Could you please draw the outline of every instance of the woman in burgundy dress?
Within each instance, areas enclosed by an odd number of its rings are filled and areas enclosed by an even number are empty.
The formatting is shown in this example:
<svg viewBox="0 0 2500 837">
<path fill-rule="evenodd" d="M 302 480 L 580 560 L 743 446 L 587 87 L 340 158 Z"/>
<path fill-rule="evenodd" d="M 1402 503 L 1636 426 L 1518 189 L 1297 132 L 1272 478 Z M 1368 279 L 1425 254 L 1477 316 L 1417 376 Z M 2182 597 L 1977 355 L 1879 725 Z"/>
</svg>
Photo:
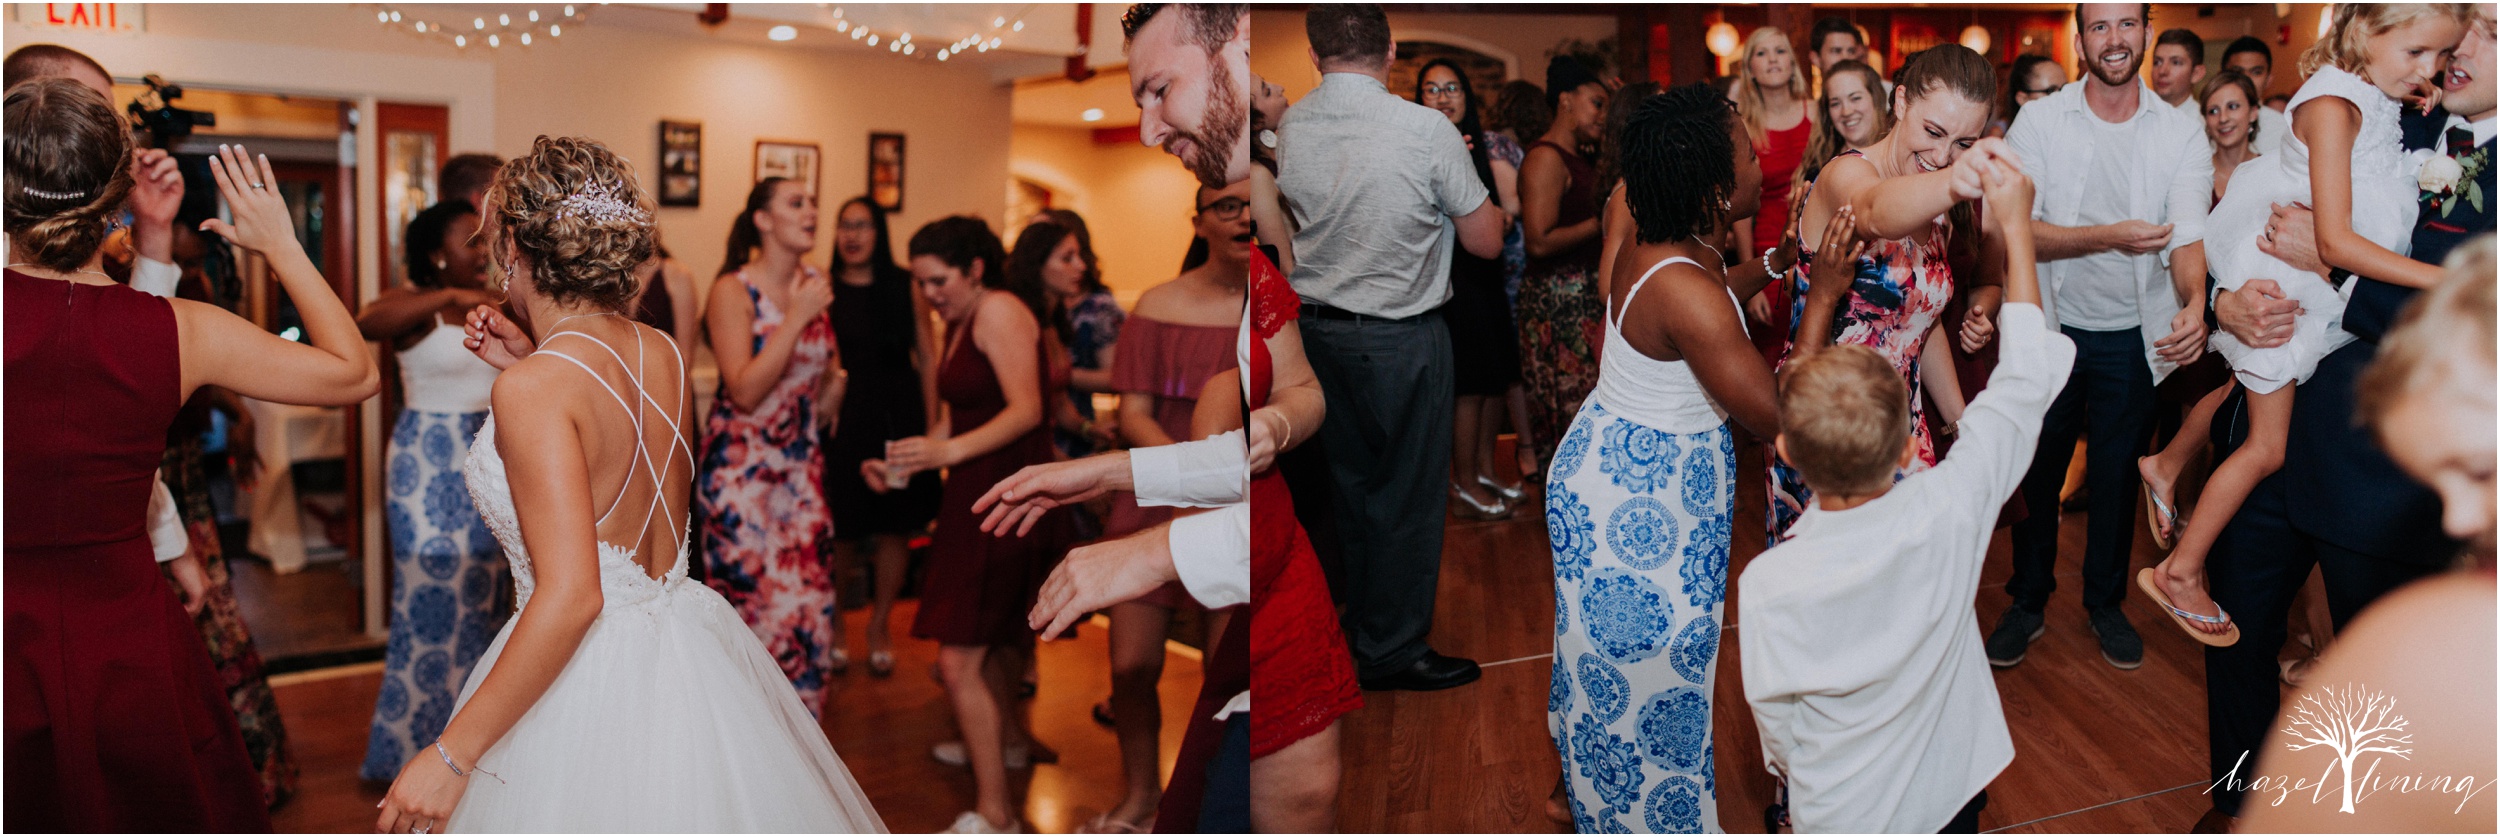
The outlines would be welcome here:
<svg viewBox="0 0 2500 837">
<path fill-rule="evenodd" d="M 972 504 L 995 483 L 1030 465 L 1054 461 L 1056 453 L 1043 422 L 1046 369 L 1039 321 L 1024 301 L 1004 290 L 1003 246 L 981 219 L 958 215 L 924 225 L 908 243 L 914 284 L 947 323 L 937 381 L 948 437 L 915 436 L 894 441 L 887 457 L 864 462 L 862 470 L 873 486 L 887 486 L 889 472 L 948 471 L 913 635 L 941 643 L 939 666 L 953 705 L 978 793 L 976 808 L 959 816 L 950 830 L 993 833 L 1019 825 L 1005 773 L 1008 761 L 1028 758 L 1035 748 L 1029 732 L 1014 720 L 1014 686 L 1034 637 L 1025 617 L 1064 544 L 1064 514 L 1054 513 L 1031 536 L 1002 538 L 984 534 Z"/>
<path fill-rule="evenodd" d="M 127 125 L 104 96 L 73 81 L 46 79 L 18 84 L 6 99 L 6 229 L 11 241 L 5 288 L 5 557 L 5 828 L 15 831 L 271 831 L 260 784 L 198 631 L 153 562 L 142 518 L 174 415 L 193 390 L 211 384 L 267 401 L 324 406 L 358 403 L 379 391 L 380 376 L 351 316 L 298 244 L 270 165 L 224 148 L 211 166 L 233 221 L 210 220 L 204 228 L 264 257 L 302 316 L 309 345 L 284 340 L 220 309 L 193 301 L 160 299 L 111 282 L 101 273 L 98 249 L 132 184 Z"/>
<path fill-rule="evenodd" d="M 1529 403 L 1531 443 L 1540 469 L 1597 379 L 1596 354 L 1601 343 L 1598 262 L 1601 252 L 1598 171 L 1577 149 L 1601 139 L 1609 93 L 1605 84 L 1576 60 L 1558 55 L 1549 64 L 1547 94 L 1556 116 L 1545 135 L 1529 147 L 1520 172 L 1518 188 L 1528 261 L 1516 304 L 1522 379 Z"/>
</svg>

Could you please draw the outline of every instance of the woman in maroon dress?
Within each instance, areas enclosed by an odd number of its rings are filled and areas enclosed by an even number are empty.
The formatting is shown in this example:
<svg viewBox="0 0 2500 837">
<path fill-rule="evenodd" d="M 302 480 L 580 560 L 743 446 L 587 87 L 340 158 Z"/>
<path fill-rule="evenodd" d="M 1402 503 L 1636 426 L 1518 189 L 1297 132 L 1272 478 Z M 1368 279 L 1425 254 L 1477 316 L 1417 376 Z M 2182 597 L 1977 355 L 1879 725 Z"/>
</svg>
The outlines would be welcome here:
<svg viewBox="0 0 2500 837">
<path fill-rule="evenodd" d="M 175 413 L 194 389 L 215 384 L 261 400 L 310 405 L 356 404 L 378 392 L 380 376 L 351 316 L 297 243 L 270 164 L 229 148 L 212 159 L 212 170 L 233 221 L 210 220 L 203 228 L 265 257 L 302 317 L 309 345 L 284 340 L 212 305 L 157 298 L 111 282 L 100 271 L 99 247 L 132 184 L 127 126 L 103 96 L 70 80 L 21 82 L 6 98 L 6 230 L 11 239 L 5 291 L 5 554 L 5 828 L 15 831 L 271 831 L 261 789 L 199 633 L 157 569 L 142 526 L 145 506 Z"/>
<path fill-rule="evenodd" d="M 1064 514 L 1053 513 L 1032 536 L 1000 538 L 983 533 L 972 504 L 994 484 L 1028 465 L 1052 462 L 1057 456 L 1043 423 L 1045 378 L 1042 329 L 1032 310 L 1003 286 L 1003 246 L 981 219 L 958 215 L 923 226 L 908 243 L 914 283 L 947 324 L 937 377 L 948 437 L 917 436 L 893 441 L 886 458 L 868 460 L 861 468 L 874 487 L 888 487 L 889 470 L 906 473 L 945 468 L 948 472 L 912 634 L 941 643 L 939 662 L 976 780 L 977 806 L 958 817 L 952 830 L 994 832 L 1019 825 L 1005 774 L 1008 755 L 1027 756 L 1033 749 L 1030 733 L 1014 721 L 1013 688 L 1034 637 L 1025 617 L 1064 543 Z"/>
</svg>

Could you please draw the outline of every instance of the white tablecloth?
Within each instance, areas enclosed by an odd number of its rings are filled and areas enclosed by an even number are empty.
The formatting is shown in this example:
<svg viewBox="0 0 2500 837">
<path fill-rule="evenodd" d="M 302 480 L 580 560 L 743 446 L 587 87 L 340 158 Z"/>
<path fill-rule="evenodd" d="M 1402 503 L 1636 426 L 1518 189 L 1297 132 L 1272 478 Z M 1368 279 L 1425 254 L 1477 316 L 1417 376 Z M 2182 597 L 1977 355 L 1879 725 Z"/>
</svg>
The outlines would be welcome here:
<svg viewBox="0 0 2500 837">
<path fill-rule="evenodd" d="M 299 462 L 344 458 L 347 435 L 343 409 L 284 405 L 244 398 L 244 403 L 254 418 L 261 474 L 248 503 L 251 528 L 247 548 L 270 561 L 279 574 L 302 570 L 307 561 L 299 497 L 292 477 L 292 466 Z"/>
</svg>

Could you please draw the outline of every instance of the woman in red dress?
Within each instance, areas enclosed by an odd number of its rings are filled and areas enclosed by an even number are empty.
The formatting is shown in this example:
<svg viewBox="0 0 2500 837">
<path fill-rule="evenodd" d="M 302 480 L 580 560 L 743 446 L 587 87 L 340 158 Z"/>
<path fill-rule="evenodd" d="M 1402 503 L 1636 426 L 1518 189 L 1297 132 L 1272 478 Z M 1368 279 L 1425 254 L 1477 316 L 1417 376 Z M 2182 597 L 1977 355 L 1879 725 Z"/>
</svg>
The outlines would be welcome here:
<svg viewBox="0 0 2500 837">
<path fill-rule="evenodd" d="M 302 316 L 309 345 L 284 340 L 203 302 L 160 299 L 111 282 L 100 270 L 99 247 L 132 184 L 127 125 L 103 95 L 69 80 L 46 79 L 19 84 L 6 96 L 6 229 L 11 245 L 5 280 L 5 548 L 5 823 L 13 831 L 271 831 L 260 785 L 199 633 L 155 565 L 143 528 L 144 510 L 170 425 L 190 392 L 209 384 L 274 402 L 331 406 L 358 403 L 378 392 L 380 377 L 351 316 L 298 244 L 270 165 L 234 148 L 212 158 L 212 170 L 233 221 L 210 220 L 203 228 L 264 257 Z"/>
<path fill-rule="evenodd" d="M 1807 105 L 1812 91 L 1783 29 L 1765 25 L 1748 36 L 1731 98 L 1757 152 L 1764 175 L 1760 210 L 1749 223 L 1738 224 L 1738 247 L 1727 254 L 1729 263 L 1759 260 L 1764 252 L 1779 248 L 1789 229 L 1792 174 L 1801 162 L 1814 132 L 1813 109 Z M 1792 300 L 1784 283 L 1771 283 L 1747 305 L 1749 315 L 1769 327 L 1755 330 L 1754 342 L 1768 360 L 1776 360 L 1784 348 Z"/>
<path fill-rule="evenodd" d="M 1273 458 L 1314 435 L 1325 413 L 1317 381 L 1305 358 L 1295 323 L 1301 302 L 1274 264 L 1261 255 L 1253 260 L 1249 293 L 1252 336 L 1249 359 L 1251 504 L 1251 775 L 1253 824 L 1260 832 L 1322 832 L 1335 830 L 1339 767 L 1339 719 L 1362 705 L 1351 661 L 1321 567 L 1293 510 L 1291 493 Z"/>
<path fill-rule="evenodd" d="M 963 736 L 966 759 L 976 778 L 977 805 L 957 818 L 952 831 L 994 833 L 1019 825 L 1005 773 L 1009 753 L 1024 757 L 1034 752 L 1030 733 L 1014 720 L 1014 687 L 1035 636 L 1025 617 L 1065 542 L 1065 513 L 1054 513 L 1029 537 L 998 537 L 983 533 L 973 502 L 996 483 L 1027 466 L 1054 461 L 1057 454 L 1043 423 L 1047 365 L 1040 322 L 1024 301 L 1002 289 L 1004 252 L 996 236 L 978 218 L 955 216 L 930 223 L 913 236 L 908 246 L 915 285 L 947 323 L 936 385 L 951 433 L 939 438 L 919 436 L 893 441 L 887 458 L 864 461 L 861 469 L 873 488 L 886 488 L 888 468 L 909 472 L 947 468 L 947 476 L 912 634 L 941 643 L 940 666 Z"/>
</svg>

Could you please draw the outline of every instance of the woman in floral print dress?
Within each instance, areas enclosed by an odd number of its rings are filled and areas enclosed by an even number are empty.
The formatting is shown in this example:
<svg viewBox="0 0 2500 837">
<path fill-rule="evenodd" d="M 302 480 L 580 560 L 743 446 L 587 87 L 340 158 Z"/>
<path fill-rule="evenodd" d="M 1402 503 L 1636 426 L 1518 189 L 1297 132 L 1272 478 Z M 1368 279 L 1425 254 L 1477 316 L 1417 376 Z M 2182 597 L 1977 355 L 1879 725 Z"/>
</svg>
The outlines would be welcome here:
<svg viewBox="0 0 2500 837">
<path fill-rule="evenodd" d="M 1963 194 L 1955 162 L 1968 154 L 1967 146 L 2000 141 L 1981 139 L 1995 93 L 1994 73 L 1977 54 L 1957 47 L 1924 52 L 1904 66 L 1894 93 L 1898 125 L 1925 129 L 1898 128 L 1868 147 L 1835 156 L 1801 198 L 1799 239 L 1812 242 L 1843 208 L 1854 207 L 1867 252 L 1856 262 L 1852 288 L 1831 318 L 1830 337 L 1836 343 L 1873 347 L 1901 372 L 1911 392 L 1932 395 L 1947 426 L 1959 417 L 1964 401 L 1938 319 L 1954 299 L 1956 279 L 1950 263 L 1957 205 L 1976 202 L 1976 193 Z M 1769 537 L 1778 543 L 1812 498 L 1801 477 L 1775 455 L 1769 458 Z M 1965 351 L 1975 351 L 1993 337 L 1993 321 L 2003 293 L 1991 277 L 1976 276 L 1959 337 Z M 1926 420 L 1925 398 L 1911 398 L 1912 436 L 1919 453 L 1903 474 L 1933 466 L 1938 454 Z M 1800 248 L 1790 322 L 1802 322 L 1810 272 L 1819 254 Z M 1992 241 L 1998 234 L 1979 212 L 1981 238 Z M 1921 374 L 1927 364 L 1937 365 L 1934 376 Z"/>
<path fill-rule="evenodd" d="M 1727 242 L 1729 224 L 1755 212 L 1762 175 L 1749 141 L 1719 92 L 1698 83 L 1649 98 L 1631 115 L 1625 133 L 1625 195 L 1638 232 L 1624 243 L 1606 302 L 1600 372 L 1593 393 L 1558 444 L 1547 476 L 1546 521 L 1554 559 L 1556 635 L 1548 706 L 1549 732 L 1561 757 L 1569 809 L 1579 832 L 1714 832 L 1718 829 L 1710 713 L 1732 537 L 1735 449 L 1730 417 L 1756 435 L 1772 436 L 1778 423 L 1769 369 L 1746 335 L 1738 297 L 1752 295 L 1761 279 L 1731 287 L 1712 240 Z"/>
<path fill-rule="evenodd" d="M 818 424 L 839 410 L 840 371 L 828 309 L 833 297 L 830 276 L 801 260 L 815 246 L 819 211 L 814 197 L 795 181 L 770 177 L 755 186 L 728 242 L 728 254 L 706 310 L 709 340 L 720 367 L 720 386 L 705 427 L 696 487 L 708 584 L 727 598 L 774 657 L 810 712 L 820 714 L 828 677 L 848 668 L 847 654 L 836 640 L 837 595 L 822 549 L 830 549 L 830 514 L 824 502 Z"/>
</svg>

